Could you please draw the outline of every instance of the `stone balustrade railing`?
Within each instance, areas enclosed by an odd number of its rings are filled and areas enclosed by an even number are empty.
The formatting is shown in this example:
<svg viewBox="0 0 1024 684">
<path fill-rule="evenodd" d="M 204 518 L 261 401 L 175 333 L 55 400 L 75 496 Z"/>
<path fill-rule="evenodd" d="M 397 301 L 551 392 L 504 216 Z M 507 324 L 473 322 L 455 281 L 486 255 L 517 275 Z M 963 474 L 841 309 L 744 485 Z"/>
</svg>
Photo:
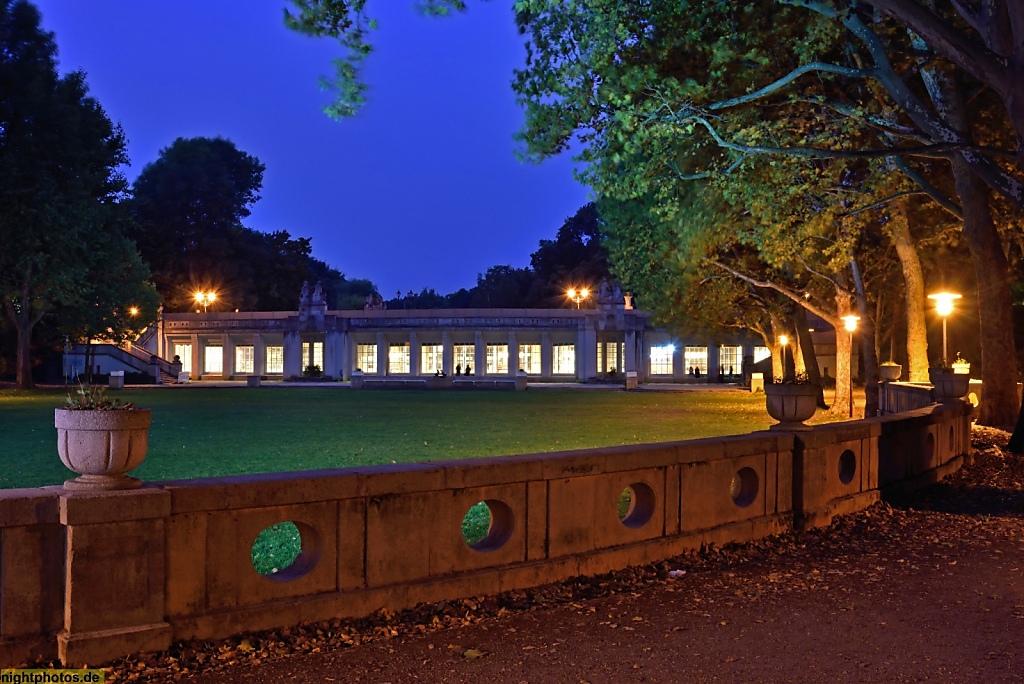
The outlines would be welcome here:
<svg viewBox="0 0 1024 684">
<path fill-rule="evenodd" d="M 220 637 L 326 618 L 365 615 L 381 608 L 398 609 L 424 602 L 494 593 L 646 563 L 710 543 L 744 542 L 799 526 L 826 525 L 835 515 L 867 507 L 888 487 L 911 487 L 934 481 L 958 467 L 970 450 L 970 407 L 960 401 L 878 418 L 818 426 L 806 432 L 764 432 L 734 437 L 476 460 L 153 483 L 134 491 L 87 494 L 55 488 L 0 490 L 0 668 L 40 657 L 93 665 L 136 651 L 164 649 L 178 639 Z M 302 550 L 294 565 L 272 577 L 258 574 L 251 561 L 252 544 L 262 529 L 291 520 L 301 532 Z M 492 524 L 486 537 L 470 547 L 459 528 L 468 509 L 482 500 L 490 508 Z M 628 487 L 633 504 L 620 518 L 618 499 Z"/>
</svg>

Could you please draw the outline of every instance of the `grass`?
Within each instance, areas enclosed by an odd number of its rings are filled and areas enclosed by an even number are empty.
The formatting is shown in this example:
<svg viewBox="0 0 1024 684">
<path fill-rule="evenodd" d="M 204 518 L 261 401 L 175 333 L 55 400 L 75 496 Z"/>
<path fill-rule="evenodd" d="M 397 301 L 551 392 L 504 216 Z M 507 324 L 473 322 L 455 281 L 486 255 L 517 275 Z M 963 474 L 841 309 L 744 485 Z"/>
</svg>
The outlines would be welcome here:
<svg viewBox="0 0 1024 684">
<path fill-rule="evenodd" d="M 200 388 L 133 389 L 111 393 L 154 410 L 147 459 L 133 474 L 148 481 L 393 463 L 418 462 L 665 441 L 743 433 L 766 428 L 772 422 L 765 413 L 763 396 L 734 391 L 710 392 L 628 392 L 541 389 L 527 392 L 405 391 L 352 391 L 341 389 L 289 388 Z M 62 405 L 66 392 L 53 390 L 25 392 L 0 389 L 0 447 L 4 466 L 0 471 L 0 488 L 25 487 L 59 484 L 72 475 L 58 460 L 52 409 Z"/>
<path fill-rule="evenodd" d="M 337 388 L 182 388 L 132 389 L 110 394 L 154 410 L 147 460 L 131 474 L 147 481 L 507 455 L 688 439 L 743 433 L 764 429 L 772 422 L 764 410 L 764 397 L 735 390 L 680 392 L 637 392 L 542 389 L 525 392 L 411 391 L 353 391 Z M 58 484 L 75 475 L 62 466 L 57 454 L 53 409 L 63 405 L 67 392 L 55 390 L 22 391 L 0 390 L 0 489 Z M 297 530 L 281 528 L 253 546 L 253 565 L 262 573 L 285 569 L 301 548 Z M 472 508 L 464 521 L 464 535 L 470 545 L 483 538 L 491 519 L 485 505 Z"/>
</svg>

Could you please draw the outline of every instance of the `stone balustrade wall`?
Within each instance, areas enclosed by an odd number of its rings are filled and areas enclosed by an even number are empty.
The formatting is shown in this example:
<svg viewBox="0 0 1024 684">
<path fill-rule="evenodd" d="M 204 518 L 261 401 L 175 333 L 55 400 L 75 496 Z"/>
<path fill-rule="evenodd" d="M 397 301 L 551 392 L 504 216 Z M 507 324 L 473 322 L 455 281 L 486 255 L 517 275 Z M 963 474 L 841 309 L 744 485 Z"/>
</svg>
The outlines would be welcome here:
<svg viewBox="0 0 1024 684">
<path fill-rule="evenodd" d="M 27 490 L 0 490 L 0 668 L 39 656 L 92 666 L 131 652 L 161 649 L 182 638 L 215 638 L 327 618 L 361 616 L 382 608 L 399 609 L 419 603 L 494 593 L 651 562 L 700 546 L 753 540 L 797 526 L 826 525 L 835 515 L 862 509 L 878 499 L 885 488 L 913 487 L 932 482 L 958 467 L 970 450 L 970 406 L 959 403 L 930 406 L 899 415 L 818 426 L 805 432 L 768 431 L 741 436 L 525 456 L 152 483 L 133 491 L 86 494 L 56 487 Z M 293 521 L 302 535 L 302 553 L 291 567 L 270 577 L 258 574 L 251 563 L 252 544 L 263 528 L 284 521 Z M 482 500 L 489 506 L 492 522 L 488 536 L 471 548 L 462 537 L 461 523 L 468 509 Z M 631 509 L 620 519 L 617 502 L 626 487 L 632 491 Z"/>
</svg>

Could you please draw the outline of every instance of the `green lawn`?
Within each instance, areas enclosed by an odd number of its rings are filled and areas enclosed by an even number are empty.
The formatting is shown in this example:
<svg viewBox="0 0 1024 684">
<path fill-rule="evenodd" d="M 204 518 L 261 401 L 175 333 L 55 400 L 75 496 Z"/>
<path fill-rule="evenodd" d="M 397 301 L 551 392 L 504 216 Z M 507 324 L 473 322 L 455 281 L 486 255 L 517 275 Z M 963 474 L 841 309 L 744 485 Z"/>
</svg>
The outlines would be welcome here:
<svg viewBox="0 0 1024 684">
<path fill-rule="evenodd" d="M 154 411 L 147 460 L 132 474 L 148 481 L 156 480 L 452 459 L 664 441 L 742 433 L 766 428 L 772 422 L 765 413 L 763 396 L 735 390 L 682 392 L 535 389 L 525 392 L 421 391 L 360 391 L 308 388 L 192 388 L 134 389 L 112 393 Z M 53 409 L 63 404 L 64 392 L 1 390 L 0 395 L 0 489 L 58 484 L 71 475 L 62 465 L 56 452 Z"/>
</svg>

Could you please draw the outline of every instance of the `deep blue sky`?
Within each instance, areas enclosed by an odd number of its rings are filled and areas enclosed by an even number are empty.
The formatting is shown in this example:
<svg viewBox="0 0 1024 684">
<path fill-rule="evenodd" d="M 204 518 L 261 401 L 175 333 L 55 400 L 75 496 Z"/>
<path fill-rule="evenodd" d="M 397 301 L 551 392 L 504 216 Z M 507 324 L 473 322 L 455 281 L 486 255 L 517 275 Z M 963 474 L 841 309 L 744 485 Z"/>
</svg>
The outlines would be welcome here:
<svg viewBox="0 0 1024 684">
<path fill-rule="evenodd" d="M 287 230 L 294 236 L 312 237 L 314 255 L 351 277 L 372 279 L 385 297 L 429 286 L 443 294 L 474 285 L 478 274 L 495 264 L 526 266 L 540 239 L 553 238 L 563 221 L 587 201 L 587 189 L 572 180 L 572 161 L 566 157 L 535 165 L 516 160 L 512 136 L 523 120 L 510 87 L 513 69 L 522 64 L 524 52 L 508 0 L 472 3 L 467 13 L 439 20 L 416 13 L 412 0 L 381 0 L 369 3 L 369 13 L 380 21 L 364 77 L 370 86 L 369 103 L 356 118 L 335 122 L 321 112 L 330 96 L 319 88 L 319 76 L 330 74 L 340 48 L 332 41 L 305 38 L 282 27 L 283 0 L 36 0 L 46 29 L 56 34 L 61 70 L 84 69 L 93 95 L 125 130 L 132 167 L 126 171 L 130 181 L 176 137 L 223 136 L 267 165 L 262 195 L 245 224 L 260 231 Z"/>
</svg>

